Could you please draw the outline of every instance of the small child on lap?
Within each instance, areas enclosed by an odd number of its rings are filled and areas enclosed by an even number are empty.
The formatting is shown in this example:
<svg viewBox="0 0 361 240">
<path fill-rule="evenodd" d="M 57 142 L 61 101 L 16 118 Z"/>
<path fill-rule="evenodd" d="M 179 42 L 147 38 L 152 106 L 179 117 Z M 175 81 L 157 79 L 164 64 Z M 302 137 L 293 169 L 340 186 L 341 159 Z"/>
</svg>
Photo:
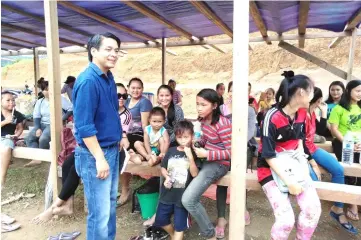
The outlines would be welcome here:
<svg viewBox="0 0 361 240">
<path fill-rule="evenodd" d="M 170 148 L 162 161 L 161 166 L 162 166 L 161 171 L 162 175 L 165 179 L 161 187 L 160 197 L 159 201 L 154 225 L 162 228 L 170 234 L 172 240 L 183 240 L 184 232 L 189 227 L 188 220 L 188 213 L 181 203 L 183 193 L 193 178 L 198 175 L 198 170 L 199 162 L 195 160 L 194 154 L 192 152 L 191 148 L 193 136 L 193 124 L 188 121 L 181 121 L 176 125 L 175 130 L 176 140 L 179 146 Z M 171 223 L 171 216 L 174 215 L 174 227 Z"/>
<path fill-rule="evenodd" d="M 168 149 L 169 145 L 169 135 L 164 127 L 166 116 L 165 112 L 161 107 L 156 107 L 151 110 L 149 117 L 149 123 L 151 124 L 144 128 L 144 143 L 137 141 L 134 145 L 137 151 L 141 156 L 143 158 L 148 162 L 151 167 L 159 163 L 164 156 Z"/>
</svg>

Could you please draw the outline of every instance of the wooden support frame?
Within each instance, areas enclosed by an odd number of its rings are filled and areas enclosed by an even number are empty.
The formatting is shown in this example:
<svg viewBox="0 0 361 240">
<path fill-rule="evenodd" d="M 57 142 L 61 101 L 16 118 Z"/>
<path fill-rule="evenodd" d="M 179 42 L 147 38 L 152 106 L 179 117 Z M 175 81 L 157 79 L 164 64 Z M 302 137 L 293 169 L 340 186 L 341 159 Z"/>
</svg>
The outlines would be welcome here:
<svg viewBox="0 0 361 240">
<path fill-rule="evenodd" d="M 347 79 L 348 81 L 352 80 L 353 62 L 354 62 L 356 41 L 356 37 L 357 29 L 354 29 L 352 32 L 352 34 L 350 46 L 349 55 L 348 64 L 347 75 Z"/>
<path fill-rule="evenodd" d="M 12 36 L 3 35 L 2 33 L 1 38 L 11 40 L 18 42 L 25 43 L 37 46 L 42 46 L 42 45 L 38 43 L 32 42 L 25 40 L 17 38 L 11 37 Z"/>
<path fill-rule="evenodd" d="M 169 21 L 165 18 L 153 10 L 149 8 L 141 2 L 137 1 L 130 1 L 120 0 L 121 2 L 130 7 L 136 10 L 146 16 L 156 21 L 177 33 L 182 36 L 186 37 L 187 39 L 192 40 L 192 34 L 183 29 Z"/>
<path fill-rule="evenodd" d="M 46 39 L 47 46 L 48 52 L 48 69 L 50 102 L 51 130 L 51 141 L 50 146 L 52 158 L 51 159 L 51 172 L 53 184 L 53 194 L 54 202 L 58 195 L 57 163 L 57 156 L 59 155 L 61 146 L 60 140 L 60 136 L 62 127 L 61 109 L 57 108 L 61 105 L 61 93 L 60 86 L 61 82 L 60 71 L 59 39 L 58 21 L 57 6 L 57 2 L 50 0 L 45 0 L 44 4 Z"/>
<path fill-rule="evenodd" d="M 166 38 L 162 38 L 162 85 L 164 85 L 166 81 L 166 44 L 167 40 Z"/>
<path fill-rule="evenodd" d="M 250 7 L 249 12 L 253 19 L 255 23 L 255 24 L 260 32 L 264 41 L 269 45 L 273 44 L 272 43 L 268 38 L 267 30 L 266 26 L 258 9 L 257 5 L 255 1 L 249 1 L 249 5 Z"/>
<path fill-rule="evenodd" d="M 361 7 L 349 20 L 346 25 L 344 29 L 344 33 L 345 32 L 349 31 L 353 29 L 357 26 L 357 24 L 361 22 Z M 333 48 L 337 46 L 337 45 L 345 38 L 340 36 L 334 39 L 329 46 L 329 48 Z"/>
<path fill-rule="evenodd" d="M 134 30 L 128 27 L 115 22 L 108 19 L 95 13 L 89 11 L 81 7 L 79 7 L 69 2 L 65 1 L 57 0 L 57 3 L 62 6 L 73 11 L 102 23 L 106 24 L 114 28 L 123 32 L 125 32 L 133 36 L 143 40 L 157 42 L 156 39 L 151 36 L 145 34 Z"/>
<path fill-rule="evenodd" d="M 308 0 L 304 1 L 300 1 L 299 4 L 299 9 L 298 28 L 298 33 L 300 36 L 299 42 L 299 46 L 300 48 L 304 48 L 305 43 L 305 39 L 304 36 L 306 32 L 306 27 L 308 19 L 308 15 L 310 7 L 310 1 Z"/>
<path fill-rule="evenodd" d="M 220 17 L 215 14 L 213 10 L 208 6 L 206 2 L 202 1 L 194 1 L 190 0 L 189 2 L 200 12 L 205 16 L 217 26 L 226 34 L 230 37 L 233 38 L 233 31 L 224 23 Z"/>
<path fill-rule="evenodd" d="M 24 16 L 34 19 L 40 22 L 45 22 L 45 20 L 44 18 L 21 10 L 7 5 L 3 3 L 2 2 L 1 7 L 4 9 L 18 14 Z M 85 32 L 81 30 L 74 29 L 73 27 L 66 24 L 62 23 L 59 22 L 59 27 L 73 33 L 79 34 L 86 37 L 90 37 L 92 35 L 89 33 Z"/>
<path fill-rule="evenodd" d="M 302 58 L 306 59 L 306 60 L 315 64 L 320 67 L 337 76 L 345 80 L 347 79 L 347 73 L 344 71 L 324 61 L 319 58 L 312 55 L 288 43 L 283 41 L 282 41 L 277 45 L 280 47 Z"/>
<path fill-rule="evenodd" d="M 39 32 L 29 29 L 21 27 L 6 23 L 2 23 L 1 25 L 3 25 L 0 27 L 4 27 L 9 29 L 23 32 L 29 34 L 39 36 L 45 38 L 46 38 L 46 35 L 43 33 Z M 80 46 L 84 47 L 84 44 L 72 40 L 61 38 L 59 38 L 60 41 L 66 43 L 73 45 Z"/>
<path fill-rule="evenodd" d="M 333 32 L 311 33 L 309 34 L 307 33 L 303 36 L 302 37 L 297 34 L 282 35 L 276 36 L 270 36 L 265 40 L 272 41 L 276 41 L 295 40 L 300 40 L 300 38 L 309 39 L 329 38 L 341 37 L 345 37 L 350 36 L 353 34 L 349 31 L 347 32 L 339 32 L 341 33 Z M 265 38 L 261 37 L 252 37 L 254 38 L 249 38 L 249 42 L 263 42 Z M 359 29 L 357 32 L 357 36 L 361 36 L 361 32 Z"/>
<path fill-rule="evenodd" d="M 34 72 L 34 88 L 35 96 L 39 95 L 38 94 L 38 91 L 37 82 L 40 77 L 39 62 L 39 57 L 38 50 L 37 48 L 33 48 L 33 56 Z"/>
<path fill-rule="evenodd" d="M 247 147 L 248 103 L 247 99 L 248 93 L 247 81 L 240 81 L 240 79 L 248 79 L 248 58 L 244 59 L 244 58 L 248 53 L 247 40 L 244 36 L 244 32 L 248 32 L 249 25 L 243 27 L 234 29 L 234 42 L 236 42 L 233 47 L 233 66 L 238 66 L 233 68 L 233 88 L 237 93 L 232 96 L 232 102 L 240 104 L 233 104 L 232 109 L 233 114 L 232 117 L 232 145 L 231 149 L 232 153 L 232 166 L 230 180 L 230 189 L 231 193 L 230 198 L 230 204 L 229 235 L 228 239 L 237 239 L 241 240 L 245 238 L 245 213 L 247 173 L 246 175 L 247 165 L 246 157 Z M 233 14 L 233 21 L 235 26 L 241 26 L 243 23 L 248 21 L 248 8 L 242 8 L 242 1 L 234 1 L 234 10 L 237 14 Z"/>
<path fill-rule="evenodd" d="M 213 44 L 212 44 L 209 46 L 221 53 L 225 53 L 227 52 L 223 50 L 217 46 Z"/>
</svg>

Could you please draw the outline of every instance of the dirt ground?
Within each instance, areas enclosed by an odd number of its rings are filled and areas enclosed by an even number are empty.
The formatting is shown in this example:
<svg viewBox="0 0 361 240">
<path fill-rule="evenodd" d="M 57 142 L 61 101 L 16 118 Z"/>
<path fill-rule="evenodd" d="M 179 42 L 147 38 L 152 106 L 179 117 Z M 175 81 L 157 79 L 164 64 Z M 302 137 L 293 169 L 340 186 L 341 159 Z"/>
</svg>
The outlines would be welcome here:
<svg viewBox="0 0 361 240">
<path fill-rule="evenodd" d="M 2 234 L 0 239 L 7 240 L 36 240 L 45 239 L 49 236 L 64 232 L 79 231 L 83 234 L 77 239 L 85 239 L 86 233 L 86 216 L 83 210 L 83 195 L 82 186 L 77 189 L 75 200 L 75 214 L 68 217 L 62 217 L 55 219 L 48 223 L 40 226 L 30 223 L 31 219 L 43 210 L 44 206 L 44 191 L 49 165 L 48 163 L 42 163 L 41 166 L 33 168 L 22 168 L 23 164 L 28 160 L 15 159 L 9 170 L 7 183 L 2 193 L 2 201 L 8 198 L 10 194 L 15 195 L 22 192 L 29 193 L 35 193 L 36 197 L 29 199 L 23 199 L 7 205 L 2 206 L 2 212 L 8 214 L 13 217 L 22 225 L 20 229 L 16 231 Z M 248 208 L 251 214 L 251 225 L 246 227 L 246 240 L 264 240 L 269 239 L 269 233 L 274 219 L 271 208 L 262 192 L 248 192 Z M 331 206 L 331 202 L 322 202 L 323 213 L 313 239 L 318 240 L 352 240 L 361 239 L 361 234 L 356 237 L 348 234 L 339 227 L 328 215 L 328 210 Z M 131 214 L 131 204 L 128 204 L 117 210 L 117 240 L 127 240 L 132 236 L 138 235 L 143 233 L 142 220 L 140 214 Z M 203 197 L 202 201 L 208 211 L 212 220 L 216 221 L 216 210 L 215 201 Z M 198 226 L 194 223 L 193 227 L 186 233 L 185 240 L 201 240 L 202 238 L 198 236 Z M 135 187 L 142 182 L 136 177 L 131 186 Z M 361 222 L 354 222 L 354 225 L 361 230 Z"/>
</svg>

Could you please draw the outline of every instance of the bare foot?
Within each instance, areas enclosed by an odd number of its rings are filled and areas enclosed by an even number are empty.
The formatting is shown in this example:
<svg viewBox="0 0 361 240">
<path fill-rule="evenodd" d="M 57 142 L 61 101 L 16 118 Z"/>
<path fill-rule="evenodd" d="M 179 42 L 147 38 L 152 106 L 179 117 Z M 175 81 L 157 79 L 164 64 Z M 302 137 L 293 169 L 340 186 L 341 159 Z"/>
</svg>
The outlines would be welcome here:
<svg viewBox="0 0 361 240">
<path fill-rule="evenodd" d="M 23 166 L 25 167 L 31 167 L 36 166 L 41 164 L 41 161 L 37 160 L 33 160 L 28 163 Z"/>
<path fill-rule="evenodd" d="M 131 161 L 136 164 L 140 165 L 142 162 L 143 158 L 142 156 L 138 154 L 135 154 L 130 157 L 130 161 Z"/>
<path fill-rule="evenodd" d="M 143 223 L 143 226 L 152 226 L 154 224 L 156 215 L 155 213 L 152 217 L 152 218 L 149 219 Z"/>
<path fill-rule="evenodd" d="M 73 197 L 70 197 L 64 204 L 58 207 L 54 207 L 52 213 L 55 215 L 72 215 L 73 213 Z"/>
<path fill-rule="evenodd" d="M 131 198 L 131 190 L 129 189 L 126 191 L 122 191 L 122 193 L 118 201 L 117 200 L 117 205 L 120 206 L 122 206 L 129 202 Z"/>
<path fill-rule="evenodd" d="M 157 164 L 157 157 L 155 155 L 151 155 L 149 160 L 148 161 L 149 166 L 153 166 Z"/>
<path fill-rule="evenodd" d="M 47 222 L 52 219 L 53 215 L 53 209 L 54 208 L 50 207 L 49 208 L 31 220 L 32 223 L 35 224 L 42 224 L 46 222 Z"/>
</svg>

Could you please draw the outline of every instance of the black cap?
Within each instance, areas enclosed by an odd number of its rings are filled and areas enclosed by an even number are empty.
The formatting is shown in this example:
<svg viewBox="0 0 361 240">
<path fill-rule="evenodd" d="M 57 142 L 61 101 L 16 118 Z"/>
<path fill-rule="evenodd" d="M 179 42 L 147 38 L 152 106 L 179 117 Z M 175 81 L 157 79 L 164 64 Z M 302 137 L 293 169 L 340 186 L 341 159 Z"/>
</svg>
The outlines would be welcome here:
<svg viewBox="0 0 361 240">
<path fill-rule="evenodd" d="M 65 82 L 64 83 L 68 84 L 74 82 L 75 82 L 76 78 L 73 76 L 68 76 Z"/>
</svg>

